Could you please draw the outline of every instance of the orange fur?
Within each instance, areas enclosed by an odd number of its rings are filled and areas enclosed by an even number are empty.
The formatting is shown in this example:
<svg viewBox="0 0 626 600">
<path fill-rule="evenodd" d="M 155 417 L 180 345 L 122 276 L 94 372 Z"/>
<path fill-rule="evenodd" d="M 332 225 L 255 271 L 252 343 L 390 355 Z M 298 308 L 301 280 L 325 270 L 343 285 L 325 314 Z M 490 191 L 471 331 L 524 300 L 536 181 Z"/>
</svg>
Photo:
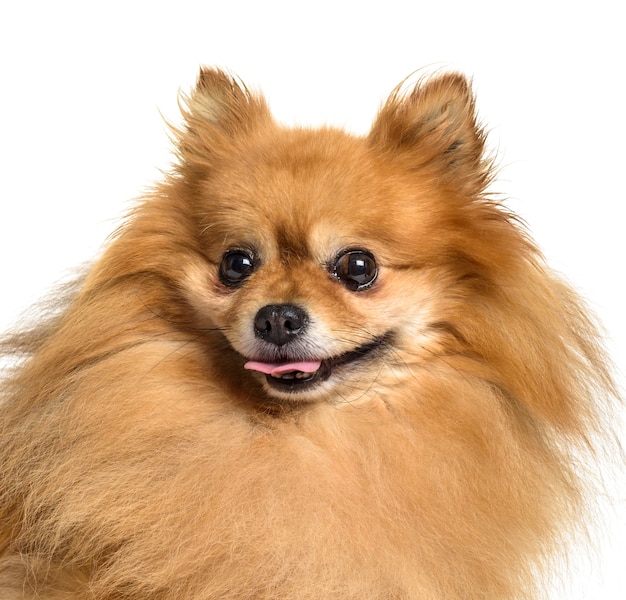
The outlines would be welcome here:
<svg viewBox="0 0 626 600">
<path fill-rule="evenodd" d="M 4 383 L 0 429 L 0 589 L 3 598 L 124 600 L 243 599 L 480 599 L 531 598 L 540 592 L 541 575 L 579 524 L 585 502 L 576 456 L 588 451 L 614 390 L 593 320 L 575 293 L 552 273 L 514 217 L 485 193 L 492 174 L 468 83 L 459 74 L 444 75 L 418 83 L 408 94 L 397 90 L 383 106 L 368 137 L 355 137 L 334 129 L 287 129 L 274 122 L 263 99 L 220 71 L 204 69 L 183 108 L 184 126 L 176 132 L 178 160 L 171 173 L 137 206 L 102 255 L 53 315 L 35 328 L 5 337 L 4 349 L 20 362 Z M 299 392 L 275 391 L 262 375 L 243 369 L 261 344 L 252 331 L 256 313 L 266 304 L 301 306 L 308 314 L 306 359 L 336 357 L 379 339 L 370 355 L 334 368 L 328 380 Z M 352 248 L 364 249 L 375 258 L 379 274 L 371 286 L 353 292 L 328 272 L 339 253 Z M 225 251 L 248 251 L 255 270 L 242 284 L 226 285 L 218 274 Z"/>
</svg>

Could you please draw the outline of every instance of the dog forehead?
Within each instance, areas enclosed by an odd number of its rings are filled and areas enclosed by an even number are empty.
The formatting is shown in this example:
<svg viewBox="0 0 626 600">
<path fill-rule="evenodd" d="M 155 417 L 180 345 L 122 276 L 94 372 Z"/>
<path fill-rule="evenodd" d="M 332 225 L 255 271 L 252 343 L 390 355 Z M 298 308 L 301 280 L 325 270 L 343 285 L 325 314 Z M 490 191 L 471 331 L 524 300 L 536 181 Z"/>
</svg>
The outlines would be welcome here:
<svg viewBox="0 0 626 600">
<path fill-rule="evenodd" d="M 310 255 L 310 248 L 307 231 L 300 227 L 296 228 L 292 226 L 290 227 L 280 223 L 275 229 L 275 237 L 277 249 L 283 260 L 292 258 L 302 258 Z"/>
<path fill-rule="evenodd" d="M 397 221 L 401 221 L 400 227 L 405 230 L 411 221 L 408 212 L 413 212 L 412 201 L 398 197 L 398 178 L 362 138 L 351 136 L 340 130 L 290 130 L 266 138 L 249 140 L 232 159 L 212 174 L 210 200 L 206 207 L 206 220 L 210 230 L 233 246 L 249 244 L 284 260 L 307 258 L 326 261 L 343 248 L 351 246 L 368 248 L 376 241 L 393 243 L 397 236 Z"/>
</svg>

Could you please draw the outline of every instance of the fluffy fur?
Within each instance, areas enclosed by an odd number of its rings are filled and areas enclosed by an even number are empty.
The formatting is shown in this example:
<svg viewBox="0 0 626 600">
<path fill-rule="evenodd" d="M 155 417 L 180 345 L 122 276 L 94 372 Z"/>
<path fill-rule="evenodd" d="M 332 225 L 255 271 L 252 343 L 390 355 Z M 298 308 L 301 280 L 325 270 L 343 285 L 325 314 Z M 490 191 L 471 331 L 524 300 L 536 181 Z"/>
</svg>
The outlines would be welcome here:
<svg viewBox="0 0 626 600">
<path fill-rule="evenodd" d="M 461 75 L 447 74 L 421 81 L 409 92 L 395 91 L 380 111 L 368 136 L 356 137 L 335 129 L 288 129 L 274 122 L 263 98 L 219 70 L 202 69 L 195 91 L 183 102 L 184 123 L 176 133 L 177 160 L 171 172 L 138 205 L 85 276 L 40 325 L 5 337 L 4 350 L 18 365 L 3 384 L 0 435 L 0 593 L 6 600 L 410 599 L 429 600 L 530 598 L 538 594 L 543 573 L 581 520 L 584 487 L 576 466 L 588 451 L 614 390 L 593 322 L 577 295 L 551 272 L 515 217 L 485 193 L 492 174 L 469 85 Z M 321 360 L 328 372 L 310 384 L 288 388 L 245 366 L 249 360 L 277 363 Z M 255 324 L 262 307 L 295 306 L 304 313 L 302 332 L 285 344 L 272 343 Z M 353 290 L 337 268 L 345 251 L 355 251 L 375 279 Z"/>
</svg>

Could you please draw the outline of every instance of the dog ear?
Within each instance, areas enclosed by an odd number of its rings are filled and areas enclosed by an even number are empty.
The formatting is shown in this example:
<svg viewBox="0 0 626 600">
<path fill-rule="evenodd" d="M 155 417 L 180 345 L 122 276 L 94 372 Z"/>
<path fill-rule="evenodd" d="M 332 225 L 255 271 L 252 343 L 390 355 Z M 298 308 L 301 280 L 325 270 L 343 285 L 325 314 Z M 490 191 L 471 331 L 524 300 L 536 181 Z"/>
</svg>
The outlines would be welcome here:
<svg viewBox="0 0 626 600">
<path fill-rule="evenodd" d="M 403 92 L 401 85 L 393 92 L 380 111 L 369 135 L 369 143 L 380 148 L 393 159 L 402 160 L 404 168 L 430 171 L 438 181 L 457 188 L 465 193 L 480 194 L 489 182 L 490 161 L 484 160 L 485 135 L 476 122 L 475 105 L 469 82 L 462 74 L 452 73 L 419 82 L 409 93 Z"/>
<path fill-rule="evenodd" d="M 224 132 L 236 133 L 249 127 L 256 121 L 269 116 L 269 110 L 263 98 L 252 94 L 242 82 L 218 69 L 202 67 L 200 71 L 195 88 L 190 96 L 182 98 L 186 107 L 181 110 L 189 127 L 199 122 L 207 123 L 219 128 Z"/>
<path fill-rule="evenodd" d="M 188 174 L 205 172 L 217 163 L 221 158 L 231 155 L 236 142 L 252 134 L 255 129 L 273 120 L 263 96 L 252 94 L 242 82 L 218 69 L 202 67 L 195 87 L 189 95 L 181 93 L 179 103 L 183 119 L 183 127 L 170 125 L 179 160 L 177 169 Z"/>
</svg>

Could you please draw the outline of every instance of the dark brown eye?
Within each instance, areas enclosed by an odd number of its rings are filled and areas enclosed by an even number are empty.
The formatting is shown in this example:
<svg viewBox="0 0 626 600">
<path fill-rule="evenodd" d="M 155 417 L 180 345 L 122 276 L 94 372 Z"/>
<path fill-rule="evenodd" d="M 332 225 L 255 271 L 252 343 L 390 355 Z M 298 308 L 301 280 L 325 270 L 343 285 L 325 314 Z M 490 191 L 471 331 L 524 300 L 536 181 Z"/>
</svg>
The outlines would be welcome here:
<svg viewBox="0 0 626 600">
<path fill-rule="evenodd" d="M 362 250 L 349 250 L 339 255 L 335 263 L 332 268 L 332 273 L 338 279 L 349 289 L 353 291 L 360 291 L 369 287 L 376 279 L 378 272 L 374 257 L 369 252 Z"/>
<path fill-rule="evenodd" d="M 253 259 L 248 253 L 241 251 L 230 251 L 223 255 L 219 270 L 219 274 L 221 281 L 227 285 L 231 286 L 239 284 L 253 272 L 255 267 Z"/>
</svg>

